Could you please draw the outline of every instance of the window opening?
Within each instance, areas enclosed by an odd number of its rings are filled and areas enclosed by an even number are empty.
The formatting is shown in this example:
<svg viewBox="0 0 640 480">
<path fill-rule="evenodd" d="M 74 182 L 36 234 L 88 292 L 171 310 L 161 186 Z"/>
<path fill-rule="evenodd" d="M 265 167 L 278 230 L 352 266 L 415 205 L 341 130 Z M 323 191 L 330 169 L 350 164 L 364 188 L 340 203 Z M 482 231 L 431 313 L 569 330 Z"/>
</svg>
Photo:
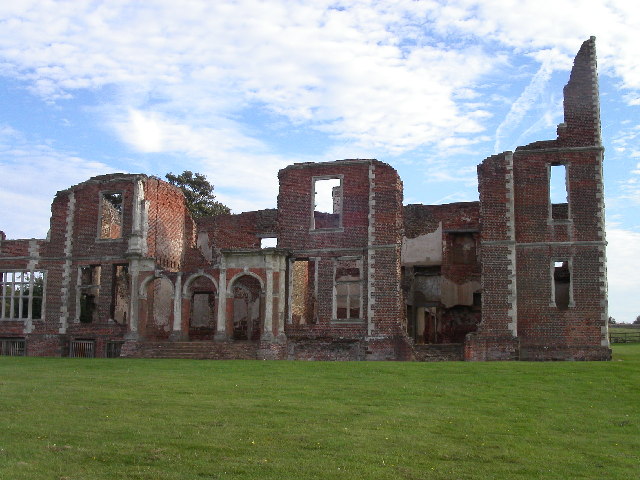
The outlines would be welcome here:
<svg viewBox="0 0 640 480">
<path fill-rule="evenodd" d="M 482 305 L 482 293 L 478 291 L 473 293 L 473 307 L 475 307 L 480 308 Z"/>
<path fill-rule="evenodd" d="M 452 263 L 458 265 L 469 265 L 477 263 L 476 244 L 474 237 L 472 233 L 456 233 L 451 234 L 452 258 Z"/>
<path fill-rule="evenodd" d="M 313 229 L 339 228 L 341 225 L 342 199 L 342 182 L 340 178 L 331 178 L 327 179 L 314 179 L 313 212 Z"/>
<path fill-rule="evenodd" d="M 261 238 L 261 243 L 260 248 L 264 249 L 265 248 L 276 248 L 277 246 L 277 237 L 263 237 L 265 238 Z"/>
<path fill-rule="evenodd" d="M 100 226 L 99 239 L 119 239 L 122 235 L 122 193 L 101 193 L 100 220 Z"/>
<path fill-rule="evenodd" d="M 309 324 L 317 322 L 317 301 L 316 278 L 316 262 L 313 260 L 300 259 L 293 262 L 292 283 L 292 324 Z"/>
<path fill-rule="evenodd" d="M 337 260 L 335 268 L 335 318 L 338 320 L 352 320 L 361 318 L 361 279 L 362 261 L 358 259 L 350 260 Z"/>
<path fill-rule="evenodd" d="M 81 323 L 90 323 L 98 319 L 98 302 L 100 286 L 101 269 L 101 265 L 89 265 L 80 267 L 80 272 L 79 301 L 80 306 L 79 319 Z"/>
<path fill-rule="evenodd" d="M 42 314 L 43 295 L 44 285 L 44 273 L 39 271 L 6 271 L 0 273 L 1 303 L 0 319 L 42 319 Z"/>
<path fill-rule="evenodd" d="M 121 353 L 122 346 L 124 345 L 124 341 L 106 341 L 106 350 L 105 354 L 106 358 L 119 358 Z"/>
<path fill-rule="evenodd" d="M 551 206 L 551 211 L 552 219 L 568 219 L 568 201 L 567 178 L 567 172 L 566 165 L 560 164 L 550 166 L 549 193 L 549 198 Z"/>
<path fill-rule="evenodd" d="M 5 356 L 26 356 L 26 342 L 25 338 L 0 338 L 0 355 Z"/>
<path fill-rule="evenodd" d="M 128 269 L 128 265 L 114 265 L 113 270 L 113 283 L 112 306 L 112 317 L 115 322 L 122 324 L 127 324 L 127 313 L 130 301 L 130 289 L 129 291 L 130 279 Z"/>
<path fill-rule="evenodd" d="M 77 339 L 71 341 L 70 344 L 69 357 L 74 358 L 95 358 L 95 340 L 89 339 Z"/>
<path fill-rule="evenodd" d="M 569 263 L 566 259 L 561 261 L 555 261 L 554 264 L 553 280 L 554 284 L 554 298 L 556 307 L 560 310 L 565 310 L 569 308 L 571 287 L 571 276 L 569 267 Z"/>
</svg>

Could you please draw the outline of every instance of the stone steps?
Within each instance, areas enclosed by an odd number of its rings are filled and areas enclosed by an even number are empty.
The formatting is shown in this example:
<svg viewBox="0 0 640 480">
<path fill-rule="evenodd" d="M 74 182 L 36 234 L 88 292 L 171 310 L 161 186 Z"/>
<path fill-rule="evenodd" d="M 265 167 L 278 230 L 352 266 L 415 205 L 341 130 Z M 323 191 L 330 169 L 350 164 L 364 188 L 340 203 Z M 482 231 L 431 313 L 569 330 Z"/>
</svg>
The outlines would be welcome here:
<svg viewBox="0 0 640 480">
<path fill-rule="evenodd" d="M 192 342 L 127 342 L 122 350 L 121 357 L 132 358 L 143 358 L 208 359 L 230 360 L 231 359 L 256 359 L 259 346 L 258 342 L 248 342 L 244 341 L 228 342 L 194 341 Z"/>
<path fill-rule="evenodd" d="M 417 361 L 431 362 L 434 361 L 464 361 L 464 344 L 460 343 L 461 344 L 436 344 L 414 345 L 414 354 Z"/>
</svg>

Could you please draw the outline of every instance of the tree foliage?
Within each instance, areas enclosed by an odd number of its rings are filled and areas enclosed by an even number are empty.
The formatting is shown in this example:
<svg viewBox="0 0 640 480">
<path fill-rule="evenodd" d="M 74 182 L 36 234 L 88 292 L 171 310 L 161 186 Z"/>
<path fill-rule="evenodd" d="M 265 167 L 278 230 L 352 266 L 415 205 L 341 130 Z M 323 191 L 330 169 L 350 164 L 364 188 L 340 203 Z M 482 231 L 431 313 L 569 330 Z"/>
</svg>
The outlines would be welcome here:
<svg viewBox="0 0 640 480">
<path fill-rule="evenodd" d="M 633 324 L 638 325 L 640 325 L 640 314 L 639 317 L 638 315 L 633 323 Z"/>
<path fill-rule="evenodd" d="M 203 174 L 193 172 L 186 170 L 178 176 L 168 172 L 165 176 L 169 183 L 178 187 L 183 191 L 188 209 L 194 218 L 231 213 L 229 207 L 215 200 L 215 196 L 213 192 L 214 187 Z"/>
</svg>

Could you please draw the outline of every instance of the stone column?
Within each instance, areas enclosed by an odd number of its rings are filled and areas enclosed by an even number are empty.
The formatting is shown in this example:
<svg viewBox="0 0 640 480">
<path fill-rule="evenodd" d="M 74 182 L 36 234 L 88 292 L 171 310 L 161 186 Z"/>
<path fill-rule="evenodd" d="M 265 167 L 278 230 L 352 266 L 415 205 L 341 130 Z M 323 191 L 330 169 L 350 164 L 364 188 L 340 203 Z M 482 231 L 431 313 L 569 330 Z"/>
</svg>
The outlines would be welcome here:
<svg viewBox="0 0 640 480">
<path fill-rule="evenodd" d="M 132 258 L 129 263 L 130 282 L 130 293 L 131 291 L 130 299 L 129 322 L 129 331 L 126 335 L 127 339 L 138 339 L 139 302 L 139 269 L 140 271 L 139 260 L 136 258 Z"/>
<path fill-rule="evenodd" d="M 286 270 L 287 259 L 280 257 L 279 262 L 279 283 L 278 296 L 279 300 L 278 305 L 278 323 L 277 327 L 278 337 L 281 340 L 285 338 L 285 307 L 286 277 L 287 268 Z"/>
<path fill-rule="evenodd" d="M 265 296 L 264 324 L 261 341 L 273 341 L 273 270 L 271 262 L 271 259 L 267 259 L 266 277 Z"/>
<path fill-rule="evenodd" d="M 172 332 L 170 338 L 173 341 L 180 341 L 186 339 L 186 334 L 182 330 L 182 272 L 178 272 L 174 287 L 174 296 L 173 315 L 174 315 Z"/>
<path fill-rule="evenodd" d="M 227 289 L 226 268 L 221 267 L 220 272 L 218 290 L 217 317 L 217 322 L 216 333 L 214 339 L 217 341 L 225 341 L 229 339 L 229 335 L 226 331 L 226 308 L 227 298 L 226 293 Z"/>
</svg>

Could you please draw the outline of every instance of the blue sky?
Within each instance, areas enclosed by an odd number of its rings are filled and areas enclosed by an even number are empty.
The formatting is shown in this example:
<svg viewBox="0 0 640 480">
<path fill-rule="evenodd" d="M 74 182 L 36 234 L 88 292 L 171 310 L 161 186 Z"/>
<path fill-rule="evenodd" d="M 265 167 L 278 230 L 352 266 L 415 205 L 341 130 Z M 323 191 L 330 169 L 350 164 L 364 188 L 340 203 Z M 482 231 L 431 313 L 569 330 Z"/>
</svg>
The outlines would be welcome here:
<svg viewBox="0 0 640 480">
<path fill-rule="evenodd" d="M 442 203 L 477 200 L 476 165 L 489 155 L 534 141 L 555 138 L 555 126 L 562 121 L 562 89 L 580 44 L 592 35 L 597 37 L 605 163 L 610 312 L 618 321 L 631 322 L 640 312 L 638 272 L 640 268 L 640 64 L 640 14 L 634 0 L 594 1 L 585 0 L 323 1 L 268 0 L 107 2 L 21 0 L 0 3 L 0 228 L 11 238 L 45 237 L 54 193 L 91 176 L 112 172 L 140 172 L 159 176 L 187 169 L 204 173 L 215 186 L 218 198 L 236 212 L 276 206 L 277 170 L 293 162 L 375 157 L 396 167 L 405 184 L 405 203 Z"/>
</svg>

